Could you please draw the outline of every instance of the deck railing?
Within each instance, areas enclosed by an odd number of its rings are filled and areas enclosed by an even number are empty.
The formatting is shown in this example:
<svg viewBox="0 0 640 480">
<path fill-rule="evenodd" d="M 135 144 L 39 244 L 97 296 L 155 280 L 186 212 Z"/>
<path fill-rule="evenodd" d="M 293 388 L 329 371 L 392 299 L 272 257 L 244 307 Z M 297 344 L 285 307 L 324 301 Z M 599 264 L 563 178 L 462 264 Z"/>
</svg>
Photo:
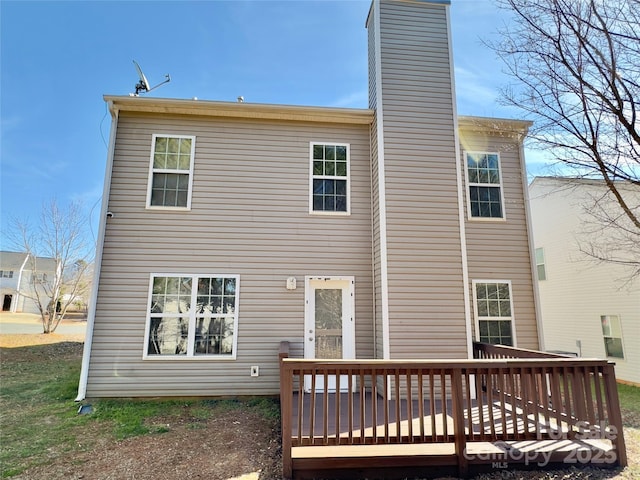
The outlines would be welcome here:
<svg viewBox="0 0 640 480">
<path fill-rule="evenodd" d="M 292 475 L 291 447 L 384 444 L 428 444 L 447 443 L 455 445 L 455 461 L 462 476 L 468 471 L 469 456 L 466 452 L 468 442 L 480 442 L 602 439 L 611 441 L 614 454 L 613 462 L 624 466 L 627 462 L 613 364 L 603 360 L 586 360 L 522 350 L 523 358 L 517 358 L 519 350 L 476 344 L 477 356 L 492 357 L 469 360 L 414 360 L 308 360 L 288 358 L 288 343 L 282 342 L 280 354 L 284 476 L 288 478 Z"/>
<path fill-rule="evenodd" d="M 559 358 L 576 358 L 571 356 L 556 353 L 544 352 L 533 350 L 524 349 L 501 345 L 497 345 L 478 342 L 474 342 L 473 345 L 474 358 L 479 359 L 505 359 L 509 358 L 513 359 L 517 358 L 521 359 L 528 358 L 544 358 L 548 359 Z"/>
</svg>

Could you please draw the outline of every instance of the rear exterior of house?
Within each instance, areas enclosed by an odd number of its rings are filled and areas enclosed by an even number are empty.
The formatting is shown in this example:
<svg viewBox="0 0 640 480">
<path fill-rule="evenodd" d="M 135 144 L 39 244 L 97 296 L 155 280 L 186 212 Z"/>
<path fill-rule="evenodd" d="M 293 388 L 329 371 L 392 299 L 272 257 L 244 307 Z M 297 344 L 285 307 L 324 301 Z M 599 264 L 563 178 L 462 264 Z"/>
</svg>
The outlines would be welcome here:
<svg viewBox="0 0 640 480">
<path fill-rule="evenodd" d="M 542 321 L 544 326 L 545 344 L 548 350 L 567 352 L 586 358 L 606 358 L 615 363 L 616 378 L 620 381 L 640 385 L 640 352 L 637 347 L 640 336 L 640 286 L 637 281 L 629 283 L 625 267 L 611 263 L 598 263 L 581 252 L 592 244 L 593 236 L 604 237 L 609 234 L 616 236 L 615 227 L 600 228 L 594 233 L 594 218 L 589 212 L 594 210 L 595 198 L 605 209 L 614 208 L 615 200 L 606 196 L 607 188 L 603 181 L 536 177 L 529 188 L 532 206 L 533 229 L 535 241 Z M 640 209 L 640 192 L 633 186 L 619 186 L 620 192 L 632 209 Z"/>
<path fill-rule="evenodd" d="M 380 359 L 471 358 L 473 339 L 528 348 L 539 348 L 522 146 L 528 122 L 457 116 L 450 49 L 448 1 L 374 1 L 368 19 L 370 109 L 347 109 L 105 96 L 113 117 L 104 197 L 97 273 L 78 397 L 272 395 L 279 392 L 278 349 L 281 341 L 289 341 L 292 356 L 311 358 Z"/>
</svg>

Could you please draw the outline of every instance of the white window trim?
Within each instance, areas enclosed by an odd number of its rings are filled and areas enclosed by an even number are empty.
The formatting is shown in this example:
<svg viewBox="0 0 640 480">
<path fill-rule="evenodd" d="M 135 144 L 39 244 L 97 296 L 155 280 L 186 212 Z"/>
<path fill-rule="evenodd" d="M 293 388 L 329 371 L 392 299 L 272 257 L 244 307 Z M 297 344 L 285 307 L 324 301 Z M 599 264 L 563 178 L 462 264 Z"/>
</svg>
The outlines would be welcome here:
<svg viewBox="0 0 640 480">
<path fill-rule="evenodd" d="M 463 153 L 464 180 L 465 184 L 467 208 L 467 217 L 469 221 L 488 222 L 505 222 L 507 218 L 505 206 L 505 198 L 503 182 L 502 161 L 501 156 L 499 152 L 468 150 L 464 150 Z M 494 187 L 499 186 L 500 190 L 502 217 L 475 217 L 471 215 L 470 186 L 489 186 Z M 500 179 L 500 184 L 470 183 L 469 180 L 467 158 L 468 154 L 493 155 L 497 155 L 498 159 L 498 167 Z"/>
<path fill-rule="evenodd" d="M 152 137 L 150 156 L 146 205 L 146 209 L 153 210 L 160 210 L 187 211 L 191 210 L 192 191 L 193 183 L 193 175 L 195 159 L 195 150 L 196 136 L 164 133 L 154 133 Z M 187 139 L 191 139 L 190 168 L 188 172 L 189 176 L 189 182 L 187 199 L 187 203 L 186 207 L 151 205 L 151 201 L 153 178 L 153 173 L 177 173 L 186 174 L 187 170 L 153 169 L 156 140 L 157 137 Z"/>
<path fill-rule="evenodd" d="M 492 279 L 474 279 L 472 282 L 472 296 L 474 317 L 475 333 L 474 335 L 475 341 L 479 342 L 480 340 L 479 323 L 480 319 L 478 314 L 477 299 L 476 284 L 484 284 L 488 283 L 497 284 L 501 283 L 508 284 L 510 300 L 511 314 L 510 318 L 511 320 L 511 326 L 513 342 L 513 347 L 517 347 L 516 318 L 514 308 L 514 304 L 512 284 L 510 280 Z M 495 320 L 506 321 L 504 317 L 482 317 L 482 320 Z"/>
<path fill-rule="evenodd" d="M 239 311 L 240 276 L 235 274 L 229 274 L 219 273 L 215 274 L 171 273 L 151 273 L 149 279 L 148 299 L 145 317 L 145 329 L 143 349 L 143 360 L 160 361 L 207 361 L 216 360 L 225 361 L 236 360 L 237 354 Z M 186 355 L 148 355 L 148 349 L 150 329 L 151 309 L 153 289 L 153 281 L 154 277 L 192 277 L 192 286 L 191 299 L 192 305 L 196 305 L 197 291 L 197 278 L 234 278 L 236 281 L 236 302 L 234 327 L 233 350 L 232 355 L 194 355 L 193 352 L 195 341 L 195 333 L 196 313 L 194 308 L 189 316 L 188 342 Z"/>
<path fill-rule="evenodd" d="M 314 215 L 347 216 L 351 215 L 350 205 L 351 201 L 350 172 L 351 161 L 350 159 L 351 149 L 349 143 L 345 143 L 330 141 L 311 141 L 309 144 L 309 214 Z M 313 169 L 313 145 L 333 145 L 346 147 L 347 151 L 347 173 L 346 177 L 338 176 L 318 176 L 318 178 L 341 180 L 346 180 L 346 189 L 347 193 L 346 206 L 346 211 L 342 212 L 338 211 L 315 211 L 313 208 L 313 182 L 314 178 Z"/>
<path fill-rule="evenodd" d="M 622 323 L 622 319 L 621 315 L 617 314 L 606 314 L 604 315 L 600 315 L 600 322 L 602 322 L 602 317 L 617 317 L 619 325 L 620 333 L 620 337 L 609 336 L 605 336 L 601 329 L 603 341 L 603 347 L 605 352 L 605 356 L 610 359 L 614 359 L 614 360 L 619 362 L 627 360 L 626 351 L 623 332 Z M 606 343 L 604 340 L 607 338 L 612 338 L 616 339 L 619 338 L 621 344 L 623 357 L 609 356 L 606 348 Z"/>
</svg>

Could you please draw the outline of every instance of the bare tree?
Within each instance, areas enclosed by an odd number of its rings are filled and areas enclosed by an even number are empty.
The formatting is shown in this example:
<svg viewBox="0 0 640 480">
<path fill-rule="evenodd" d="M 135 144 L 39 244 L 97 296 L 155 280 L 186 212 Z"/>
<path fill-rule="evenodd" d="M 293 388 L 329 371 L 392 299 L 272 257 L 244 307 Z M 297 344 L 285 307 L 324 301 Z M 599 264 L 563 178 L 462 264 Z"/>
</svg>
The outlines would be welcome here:
<svg viewBox="0 0 640 480">
<path fill-rule="evenodd" d="M 586 186 L 578 186 L 581 196 L 586 199 L 583 204 L 583 220 L 581 230 L 576 233 L 578 247 L 589 259 L 617 266 L 616 271 L 620 272 L 617 278 L 620 288 L 627 287 L 640 277 L 640 229 L 636 228 L 620 208 L 611 191 L 598 183 Z M 640 189 L 627 186 L 618 186 L 618 191 L 629 205 L 635 205 L 636 212 L 640 203 Z"/>
<path fill-rule="evenodd" d="M 10 234 L 15 247 L 28 254 L 28 265 L 32 272 L 32 287 L 29 296 L 35 303 L 41 316 L 44 333 L 53 333 L 69 308 L 78 298 L 86 295 L 92 284 L 87 281 L 87 273 L 91 269 L 93 253 L 93 245 L 89 245 L 85 238 L 87 223 L 87 219 L 78 204 L 72 203 L 64 209 L 60 208 L 54 199 L 43 205 L 39 223 L 35 226 L 27 221 L 14 219 Z M 52 259 L 55 263 L 55 271 L 53 275 L 46 275 L 42 268 L 42 258 Z"/>
<path fill-rule="evenodd" d="M 562 175 L 577 178 L 590 178 L 602 180 L 608 188 L 607 198 L 613 200 L 616 209 L 602 208 L 603 202 L 596 201 L 593 206 L 594 221 L 602 227 L 618 229 L 616 235 L 623 244 L 637 245 L 640 240 L 640 206 L 636 196 L 623 194 L 625 189 L 640 189 L 640 68 L 640 0 L 496 0 L 500 6 L 514 12 L 514 22 L 501 30 L 501 40 L 489 45 L 505 63 L 507 72 L 515 82 L 502 91 L 504 103 L 524 110 L 535 125 L 530 131 L 531 146 L 547 150 L 557 159 Z M 624 250 L 595 244 L 583 249 L 596 260 L 630 265 L 637 276 L 640 271 L 640 258 L 629 255 L 618 256 Z"/>
</svg>

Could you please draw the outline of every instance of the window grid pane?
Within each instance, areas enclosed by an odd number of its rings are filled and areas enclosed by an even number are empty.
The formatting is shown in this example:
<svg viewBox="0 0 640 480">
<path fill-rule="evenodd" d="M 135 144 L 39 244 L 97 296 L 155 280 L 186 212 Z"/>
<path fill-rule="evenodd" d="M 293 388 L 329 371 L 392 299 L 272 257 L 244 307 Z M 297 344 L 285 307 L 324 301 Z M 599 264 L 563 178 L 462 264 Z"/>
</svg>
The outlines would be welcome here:
<svg viewBox="0 0 640 480">
<path fill-rule="evenodd" d="M 188 206 L 189 191 L 192 157 L 192 147 L 193 139 L 176 137 L 156 137 L 153 154 L 153 166 L 151 192 L 149 206 L 177 207 L 183 208 Z"/>
<path fill-rule="evenodd" d="M 152 317 L 150 320 L 150 329 L 148 347 L 148 351 L 149 355 L 187 355 L 188 326 L 188 318 L 182 317 Z"/>
<path fill-rule="evenodd" d="M 198 317 L 196 322 L 195 345 L 195 355 L 218 355 L 225 354 L 229 355 L 233 353 L 234 317 L 209 318 L 203 317 Z"/>
<path fill-rule="evenodd" d="M 348 169 L 347 160 L 348 154 L 346 145 L 329 145 L 313 144 L 312 149 L 312 211 L 347 212 L 347 185 Z"/>
<path fill-rule="evenodd" d="M 478 317 L 479 333 L 479 338 L 481 342 L 506 345 L 513 345 L 510 291 L 508 283 L 475 283 L 476 305 L 476 309 Z"/>
<path fill-rule="evenodd" d="M 499 159 L 497 154 L 475 153 L 467 153 L 467 176 L 469 184 L 469 206 L 472 217 L 489 218 L 503 218 L 502 205 L 501 183 L 499 165 Z"/>
</svg>

